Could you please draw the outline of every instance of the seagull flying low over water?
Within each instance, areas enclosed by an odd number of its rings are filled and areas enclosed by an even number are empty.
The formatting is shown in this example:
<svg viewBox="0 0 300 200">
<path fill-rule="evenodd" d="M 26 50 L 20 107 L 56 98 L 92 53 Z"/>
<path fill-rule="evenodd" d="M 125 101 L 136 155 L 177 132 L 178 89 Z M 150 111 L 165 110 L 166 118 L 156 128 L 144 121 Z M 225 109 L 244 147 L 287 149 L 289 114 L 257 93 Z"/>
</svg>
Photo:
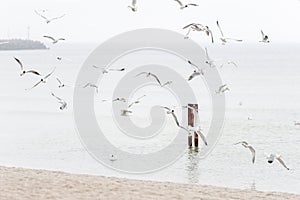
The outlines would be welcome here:
<svg viewBox="0 0 300 200">
<path fill-rule="evenodd" d="M 67 104 L 64 100 L 57 96 L 53 93 L 50 94 L 57 99 L 59 104 L 60 104 L 60 105 L 59 109 L 62 110 L 66 109 L 67 108 Z"/>
<path fill-rule="evenodd" d="M 224 45 L 229 41 L 227 40 L 237 41 L 235 42 L 240 42 L 244 41 L 240 39 L 228 38 L 225 37 L 221 28 L 218 21 L 216 22 L 222 37 L 219 39 L 221 40 L 223 45 Z"/>
<path fill-rule="evenodd" d="M 262 40 L 259 42 L 267 43 L 271 42 L 269 41 L 269 37 L 267 35 L 266 36 L 262 30 L 261 29 Z"/>
<path fill-rule="evenodd" d="M 110 72 L 108 71 L 117 71 L 122 72 L 120 71 L 125 71 L 125 68 L 115 69 L 106 69 L 102 67 L 98 67 L 95 65 L 91 66 L 96 69 L 98 69 L 102 71 L 102 74 L 106 74 Z"/>
<path fill-rule="evenodd" d="M 46 22 L 48 24 L 53 21 L 56 20 L 57 20 L 64 17 L 65 15 L 66 14 L 60 15 L 62 16 L 52 18 L 48 18 L 37 11 L 35 9 L 35 13 L 44 19 Z"/>
<path fill-rule="evenodd" d="M 206 33 L 207 36 L 211 36 L 211 40 L 213 44 L 214 42 L 213 35 L 211 30 L 210 30 L 208 26 L 205 26 L 201 24 L 197 23 L 192 23 L 188 25 L 187 25 L 184 27 L 182 28 L 185 29 L 189 28 L 187 33 L 185 37 L 185 39 L 188 39 L 189 37 L 190 32 L 193 31 L 203 32 Z"/>
<path fill-rule="evenodd" d="M 65 39 L 64 38 L 60 38 L 56 39 L 50 36 L 44 36 L 42 37 L 47 38 L 51 40 L 52 40 L 52 44 L 55 44 L 59 42 L 60 41 L 64 41 Z"/>
<path fill-rule="evenodd" d="M 281 156 L 279 155 L 271 154 L 267 154 L 265 153 L 267 161 L 269 161 L 267 162 L 271 164 L 273 163 L 275 159 L 284 167 L 288 170 L 289 170 L 289 169 L 284 162 Z"/>
<path fill-rule="evenodd" d="M 42 83 L 44 83 L 45 84 L 47 79 L 53 74 L 56 68 L 54 68 L 50 73 L 40 79 L 40 81 L 38 82 L 32 87 L 28 89 L 25 90 L 30 90 L 36 87 Z"/>
<path fill-rule="evenodd" d="M 205 63 L 207 64 L 212 68 L 216 67 L 215 62 L 215 60 L 212 60 L 209 55 L 208 52 L 207 48 L 205 46 L 205 51 L 206 59 Z"/>
<path fill-rule="evenodd" d="M 113 99 L 112 102 L 121 102 L 125 103 L 128 101 L 124 98 L 116 97 L 118 98 Z M 109 100 L 102 100 L 102 102 L 106 102 Z"/>
<path fill-rule="evenodd" d="M 24 70 L 24 67 L 22 63 L 18 58 L 14 57 L 15 60 L 19 65 L 21 69 L 20 77 L 21 76 L 22 76 L 29 73 L 33 73 L 32 74 L 40 76 L 41 74 L 38 72 L 34 70 Z"/>
<path fill-rule="evenodd" d="M 221 85 L 216 92 L 216 94 L 226 93 L 224 92 L 229 91 L 231 90 L 227 87 L 227 84 L 223 84 L 225 85 Z"/>
<path fill-rule="evenodd" d="M 244 147 L 249 149 L 251 151 L 252 155 L 252 162 L 254 165 L 255 159 L 255 149 L 245 141 L 243 141 L 233 144 L 236 145 L 240 144 Z"/>
<path fill-rule="evenodd" d="M 83 88 L 92 87 L 90 88 L 95 88 L 97 93 L 98 93 L 98 86 L 94 84 L 91 83 L 87 83 L 87 84 L 83 86 Z"/>
<path fill-rule="evenodd" d="M 172 81 L 168 81 L 162 84 L 157 75 L 154 74 L 150 72 L 142 72 L 138 74 L 134 77 L 137 77 L 141 75 L 146 75 L 146 77 L 154 77 L 155 79 L 161 87 L 166 87 L 164 86 L 169 85 L 173 83 Z"/>
<path fill-rule="evenodd" d="M 183 4 L 180 0 L 175 0 L 179 5 L 181 10 L 182 10 L 191 6 L 199 6 L 197 4 L 191 3 L 187 4 Z"/>
<path fill-rule="evenodd" d="M 204 70 L 202 69 L 198 69 L 200 70 L 194 70 L 192 74 L 188 77 L 188 81 L 190 81 L 196 77 L 202 75 L 204 75 Z"/>
<path fill-rule="evenodd" d="M 147 95 L 144 95 L 140 97 L 128 105 L 128 108 L 131 108 L 133 105 L 138 104 L 139 104 L 141 99 L 145 97 Z"/>
<path fill-rule="evenodd" d="M 133 12 L 137 12 L 137 6 L 136 5 L 137 1 L 136 0 L 132 0 L 132 2 L 130 6 L 127 7 L 130 8 Z"/>
</svg>

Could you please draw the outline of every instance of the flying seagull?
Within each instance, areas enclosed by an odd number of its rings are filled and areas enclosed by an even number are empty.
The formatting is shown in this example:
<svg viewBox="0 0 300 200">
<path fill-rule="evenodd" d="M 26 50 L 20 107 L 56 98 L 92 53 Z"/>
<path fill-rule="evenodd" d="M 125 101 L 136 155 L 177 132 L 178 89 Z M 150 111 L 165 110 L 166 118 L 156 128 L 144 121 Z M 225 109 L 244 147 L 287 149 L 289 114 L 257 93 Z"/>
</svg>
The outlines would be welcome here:
<svg viewBox="0 0 300 200">
<path fill-rule="evenodd" d="M 172 84 L 172 81 L 167 81 L 167 82 L 162 84 L 157 75 L 154 74 L 150 72 L 142 72 L 138 74 L 134 77 L 137 77 L 141 75 L 146 75 L 146 77 L 151 77 L 155 78 L 155 79 L 161 87 L 165 87 L 164 86 Z"/>
<path fill-rule="evenodd" d="M 58 84 L 58 88 L 63 88 L 68 86 L 66 85 L 57 77 L 56 76 L 56 81 L 57 79 L 59 86 Z"/>
<path fill-rule="evenodd" d="M 138 104 L 139 104 L 141 99 L 145 97 L 147 95 L 144 95 L 140 97 L 128 105 L 128 108 L 131 108 L 133 105 Z"/>
<path fill-rule="evenodd" d="M 196 77 L 202 75 L 204 75 L 204 70 L 202 69 L 198 69 L 200 70 L 194 70 L 192 74 L 188 77 L 188 81 L 190 81 Z"/>
<path fill-rule="evenodd" d="M 229 41 L 227 40 L 237 41 L 235 42 L 240 42 L 244 41 L 240 39 L 229 38 L 225 37 L 221 28 L 218 21 L 216 22 L 222 37 L 219 39 L 221 40 L 223 45 L 224 45 Z"/>
<path fill-rule="evenodd" d="M 215 60 L 212 60 L 209 56 L 207 48 L 205 46 L 205 51 L 206 59 L 205 63 L 207 64 L 212 68 L 216 67 L 215 62 Z"/>
<path fill-rule="evenodd" d="M 182 10 L 191 6 L 199 6 L 197 4 L 191 3 L 187 4 L 183 4 L 180 0 L 175 0 L 179 5 L 181 10 Z"/>
<path fill-rule="evenodd" d="M 289 170 L 289 169 L 284 162 L 281 156 L 280 155 L 270 154 L 269 155 L 265 153 L 267 161 L 269 161 L 267 162 L 271 164 L 273 163 L 275 159 L 288 170 Z"/>
<path fill-rule="evenodd" d="M 53 74 L 56 68 L 54 68 L 50 73 L 40 79 L 40 81 L 35 84 L 35 85 L 28 89 L 26 90 L 30 90 L 36 87 L 42 83 L 44 83 L 45 84 L 47 79 Z"/>
<path fill-rule="evenodd" d="M 98 69 L 102 71 L 102 74 L 106 74 L 110 72 L 108 71 L 117 71 L 122 72 L 120 71 L 125 71 L 125 68 L 115 69 L 106 69 L 102 67 L 99 67 L 95 65 L 91 66 L 96 69 Z"/>
<path fill-rule="evenodd" d="M 121 102 L 126 103 L 127 102 L 125 98 L 121 98 L 120 97 L 113 99 L 112 102 Z M 109 100 L 102 100 L 102 102 L 106 102 Z"/>
<path fill-rule="evenodd" d="M 53 21 L 64 17 L 65 15 L 66 14 L 60 15 L 62 16 L 52 18 L 48 18 L 45 16 L 41 14 L 37 11 L 35 9 L 35 13 L 44 19 L 46 22 L 48 24 Z"/>
<path fill-rule="evenodd" d="M 227 84 L 224 84 L 223 86 L 222 84 L 216 92 L 216 94 L 226 93 L 224 92 L 229 91 L 231 90 L 227 87 Z"/>
<path fill-rule="evenodd" d="M 271 42 L 269 41 L 269 37 L 267 35 L 266 36 L 262 30 L 261 29 L 262 40 L 259 42 L 267 43 Z"/>
<path fill-rule="evenodd" d="M 137 6 L 136 5 L 137 1 L 136 0 L 132 0 L 132 4 L 129 6 L 127 7 L 130 8 L 133 12 L 137 12 Z"/>
<path fill-rule="evenodd" d="M 67 104 L 64 100 L 57 96 L 53 93 L 50 94 L 57 99 L 59 104 L 60 104 L 60 105 L 59 109 L 62 110 L 66 109 L 67 108 Z"/>
<path fill-rule="evenodd" d="M 240 144 L 244 147 L 249 149 L 251 151 L 252 155 L 252 162 L 254 165 L 255 159 L 255 149 L 245 141 L 243 141 L 233 144 L 236 145 Z"/>
<path fill-rule="evenodd" d="M 220 67 L 221 68 L 226 65 L 235 65 L 233 66 L 238 67 L 238 65 L 234 62 L 230 60 L 226 61 L 228 62 L 222 64 Z"/>
<path fill-rule="evenodd" d="M 65 39 L 64 38 L 60 38 L 56 39 L 50 36 L 44 36 L 42 37 L 47 38 L 51 40 L 52 40 L 52 44 L 55 44 L 59 42 L 60 41 L 64 41 Z"/>
<path fill-rule="evenodd" d="M 41 74 L 38 72 L 34 70 L 24 70 L 23 64 L 22 63 L 18 58 L 14 57 L 14 58 L 19 65 L 21 69 L 20 77 L 21 76 L 22 76 L 29 73 L 33 73 L 32 74 L 40 76 Z"/>
<path fill-rule="evenodd" d="M 83 88 L 92 87 L 90 88 L 95 88 L 97 93 L 98 93 L 98 86 L 94 84 L 91 83 L 87 83 L 87 84 L 83 86 Z"/>
<path fill-rule="evenodd" d="M 173 109 L 168 108 L 170 107 L 160 106 L 165 109 L 167 114 L 172 116 L 176 124 L 179 128 L 183 129 L 188 132 L 189 132 L 189 130 L 182 126 L 181 126 L 175 113 L 175 110 Z"/>
<path fill-rule="evenodd" d="M 193 31 L 203 32 L 207 34 L 206 35 L 211 37 L 211 40 L 213 44 L 214 42 L 213 36 L 212 32 L 208 26 L 205 26 L 201 24 L 197 23 L 192 23 L 182 28 L 185 29 L 189 28 L 187 33 L 185 37 L 185 39 L 188 39 L 189 37 L 190 32 Z"/>
</svg>

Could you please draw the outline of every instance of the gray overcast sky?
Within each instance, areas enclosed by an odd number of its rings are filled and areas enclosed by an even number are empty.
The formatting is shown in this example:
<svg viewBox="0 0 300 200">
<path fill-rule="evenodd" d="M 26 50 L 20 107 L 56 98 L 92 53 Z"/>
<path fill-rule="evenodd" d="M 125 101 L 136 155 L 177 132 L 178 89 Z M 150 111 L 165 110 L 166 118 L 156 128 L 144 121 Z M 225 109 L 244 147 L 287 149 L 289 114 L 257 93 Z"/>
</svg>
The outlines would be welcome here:
<svg viewBox="0 0 300 200">
<path fill-rule="evenodd" d="M 131 0 L 87 0 L 83 1 L 67 0 L 2 0 L 0 16 L 1 20 L 0 27 L 0 38 L 23 38 L 27 37 L 27 27 L 31 26 L 31 39 L 43 40 L 42 36 L 47 34 L 59 37 L 64 37 L 70 42 L 101 42 L 109 38 L 122 32 L 134 29 L 150 27 L 171 29 L 178 32 L 185 33 L 182 29 L 183 26 L 191 22 L 197 22 L 207 24 L 213 29 L 215 36 L 219 35 L 215 22 L 218 18 L 224 31 L 228 36 L 235 37 L 239 37 L 248 41 L 253 42 L 260 39 L 260 29 L 263 29 L 270 37 L 272 41 L 280 43 L 286 41 L 290 42 L 295 41 L 300 42 L 300 1 L 296 0 L 194 0 L 187 1 L 198 3 L 200 7 L 183 10 L 179 9 L 177 3 L 172 0 L 137 0 L 138 12 L 136 13 L 131 12 L 127 7 L 131 2 Z M 62 19 L 46 25 L 44 21 L 34 13 L 34 9 L 49 9 L 48 15 L 54 16 L 66 13 L 66 17 Z M 199 39 L 206 40 L 207 38 L 199 35 Z"/>
</svg>

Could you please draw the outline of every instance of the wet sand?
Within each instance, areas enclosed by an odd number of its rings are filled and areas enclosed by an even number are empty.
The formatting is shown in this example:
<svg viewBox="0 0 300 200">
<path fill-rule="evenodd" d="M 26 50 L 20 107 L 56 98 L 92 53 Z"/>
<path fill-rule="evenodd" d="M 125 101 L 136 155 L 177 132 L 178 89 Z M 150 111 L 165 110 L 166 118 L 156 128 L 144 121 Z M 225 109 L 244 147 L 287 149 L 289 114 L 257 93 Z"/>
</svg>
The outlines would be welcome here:
<svg viewBox="0 0 300 200">
<path fill-rule="evenodd" d="M 71 174 L 60 172 L 14 168 L 0 167 L 0 200 L 22 199 L 39 200 L 48 199 L 71 200 L 77 200 L 82 199 L 86 200 L 111 199 L 138 199 L 142 200 L 157 199 L 185 199 L 189 200 L 196 199 L 214 200 L 235 199 L 268 199 L 272 200 L 283 199 L 300 199 L 300 195 L 284 193 L 266 192 L 262 192 L 246 190 L 232 189 L 219 187 L 198 185 L 182 184 L 164 182 L 142 181 L 107 177 Z"/>
</svg>

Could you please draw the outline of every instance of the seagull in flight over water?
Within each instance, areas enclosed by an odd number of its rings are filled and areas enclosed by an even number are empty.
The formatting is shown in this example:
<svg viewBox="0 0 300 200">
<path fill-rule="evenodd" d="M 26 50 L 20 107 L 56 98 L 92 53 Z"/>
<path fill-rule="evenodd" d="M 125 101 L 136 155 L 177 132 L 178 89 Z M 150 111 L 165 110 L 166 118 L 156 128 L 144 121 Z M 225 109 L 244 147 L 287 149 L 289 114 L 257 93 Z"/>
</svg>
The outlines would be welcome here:
<svg viewBox="0 0 300 200">
<path fill-rule="evenodd" d="M 215 90 L 216 94 L 226 93 L 224 92 L 229 91 L 231 90 L 227 87 L 227 84 L 224 84 L 223 86 L 222 84 L 216 92 Z"/>
<path fill-rule="evenodd" d="M 240 144 L 244 147 L 249 149 L 251 151 L 252 155 L 252 162 L 254 165 L 255 159 L 255 155 L 256 157 L 255 150 L 255 149 L 245 141 L 243 141 L 233 144 L 236 145 Z"/>
<path fill-rule="evenodd" d="M 57 77 L 56 79 L 58 82 L 59 83 L 58 88 L 60 88 L 69 87 L 66 85 Z"/>
<path fill-rule="evenodd" d="M 54 68 L 50 73 L 40 79 L 40 81 L 35 84 L 35 85 L 28 89 L 25 90 L 30 90 L 36 87 L 42 83 L 44 83 L 45 84 L 47 79 L 53 74 L 56 68 Z"/>
<path fill-rule="evenodd" d="M 94 84 L 91 83 L 87 83 L 87 84 L 83 86 L 83 88 L 92 87 L 90 88 L 95 88 L 97 93 L 98 93 L 98 86 Z"/>
<path fill-rule="evenodd" d="M 269 161 L 267 162 L 271 164 L 273 163 L 275 159 L 284 167 L 288 170 L 289 170 L 289 169 L 284 162 L 281 156 L 282 155 L 268 154 L 265 153 L 267 161 Z"/>
<path fill-rule="evenodd" d="M 186 26 L 182 28 L 185 29 L 189 28 L 187 33 L 185 37 L 185 39 L 188 39 L 189 37 L 190 32 L 193 31 L 203 32 L 206 33 L 207 36 L 211 36 L 211 40 L 213 44 L 214 42 L 213 36 L 212 32 L 208 26 L 205 26 L 201 24 L 197 23 L 192 23 L 187 25 Z"/>
<path fill-rule="evenodd" d="M 102 74 L 106 74 L 110 72 L 108 71 L 119 71 L 120 72 L 125 71 L 125 68 L 115 69 L 106 69 L 102 67 L 98 67 L 95 65 L 91 66 L 96 69 L 98 69 L 102 71 Z"/>
<path fill-rule="evenodd" d="M 222 37 L 219 39 L 221 40 L 223 45 L 224 45 L 229 41 L 227 40 L 237 41 L 235 42 L 240 42 L 244 41 L 240 39 L 229 38 L 225 37 L 221 28 L 218 21 L 216 22 Z"/>
<path fill-rule="evenodd" d="M 191 6 L 199 6 L 197 4 L 191 3 L 187 4 L 183 4 L 180 0 L 173 0 L 176 1 L 179 5 L 181 10 L 182 10 Z"/>
<path fill-rule="evenodd" d="M 41 14 L 37 11 L 35 9 L 35 13 L 46 21 L 47 25 L 48 24 L 53 21 L 56 20 L 57 20 L 64 17 L 65 15 L 66 14 L 60 15 L 62 16 L 52 18 L 48 18 L 45 16 Z"/>
<path fill-rule="evenodd" d="M 59 42 L 60 41 L 65 41 L 65 39 L 64 38 L 60 38 L 56 39 L 54 37 L 50 36 L 44 36 L 42 37 L 47 38 L 51 40 L 52 40 L 52 44 L 55 44 Z"/>
<path fill-rule="evenodd" d="M 168 81 L 162 84 L 157 75 L 154 74 L 150 72 L 142 72 L 138 74 L 134 77 L 137 77 L 141 75 L 146 75 L 146 77 L 151 77 L 155 78 L 155 79 L 161 87 L 166 87 L 164 86 L 169 85 L 173 83 L 172 81 Z"/>
<path fill-rule="evenodd" d="M 40 76 L 41 74 L 38 72 L 34 70 L 24 70 L 23 64 L 22 63 L 18 58 L 14 57 L 15 60 L 19 65 L 21 69 L 20 77 L 21 76 L 22 76 L 26 74 L 32 73 L 32 74 Z"/>
<path fill-rule="evenodd" d="M 50 94 L 57 99 L 59 104 L 60 104 L 62 105 L 58 108 L 61 110 L 63 110 L 67 108 L 67 104 L 64 100 L 57 96 L 53 93 Z"/>
<path fill-rule="evenodd" d="M 127 7 L 130 8 L 133 12 L 137 12 L 137 6 L 136 5 L 137 1 L 136 0 L 132 0 L 132 4 L 129 6 Z"/>
</svg>

